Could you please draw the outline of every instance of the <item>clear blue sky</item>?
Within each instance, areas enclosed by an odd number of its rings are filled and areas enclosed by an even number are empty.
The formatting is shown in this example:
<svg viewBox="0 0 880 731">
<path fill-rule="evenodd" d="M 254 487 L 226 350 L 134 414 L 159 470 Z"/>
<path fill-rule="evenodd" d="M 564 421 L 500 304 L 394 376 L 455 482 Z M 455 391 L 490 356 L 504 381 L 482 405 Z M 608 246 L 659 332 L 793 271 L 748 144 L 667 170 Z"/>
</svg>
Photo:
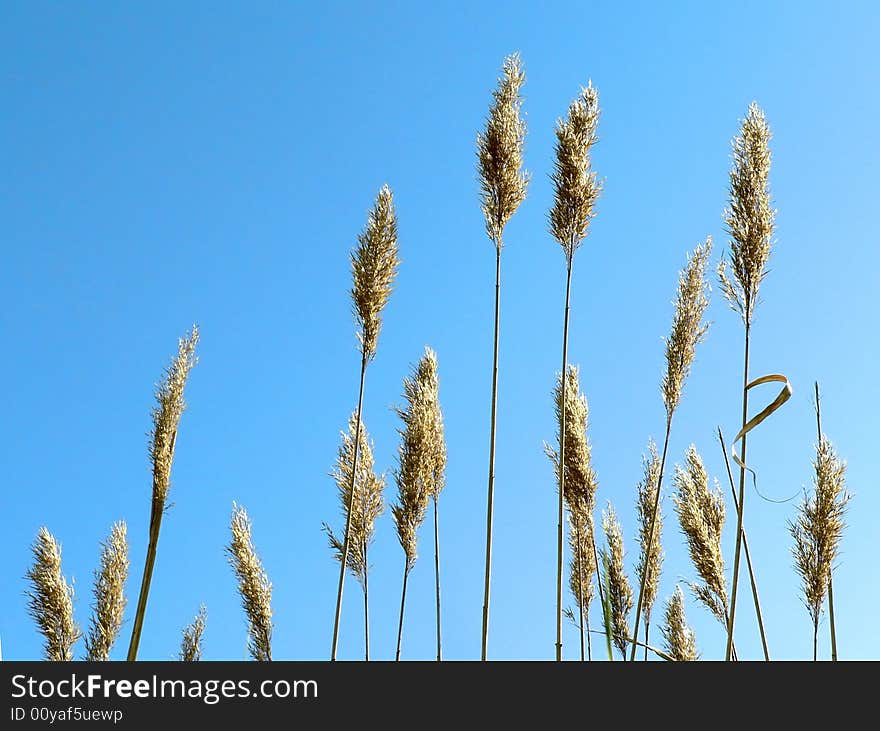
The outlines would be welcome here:
<svg viewBox="0 0 880 731">
<path fill-rule="evenodd" d="M 329 656 L 337 574 L 320 525 L 339 520 L 335 488 L 327 474 L 357 395 L 358 353 L 349 300 L 349 254 L 379 186 L 388 181 L 397 196 L 402 264 L 367 385 L 365 415 L 381 470 L 393 467 L 402 379 L 428 343 L 438 352 L 449 449 L 448 486 L 441 501 L 445 656 L 479 658 L 489 413 L 494 253 L 484 234 L 475 170 L 475 141 L 504 55 L 519 49 L 525 63 L 529 196 L 508 227 L 504 256 L 495 548 L 490 658 L 551 659 L 555 634 L 555 490 L 542 442 L 555 434 L 550 394 L 560 362 L 564 259 L 547 231 L 554 122 L 588 78 L 599 88 L 602 113 L 594 166 L 607 183 L 589 239 L 575 258 L 570 354 L 588 397 L 600 504 L 612 499 L 623 523 L 631 568 L 636 557 L 634 491 L 647 438 L 661 439 L 664 417 L 659 387 L 677 273 L 688 250 L 711 233 L 721 254 L 730 140 L 752 99 L 762 104 L 774 131 L 772 189 L 778 212 L 777 238 L 754 327 L 752 373 L 785 372 L 795 395 L 748 443 L 763 493 L 786 498 L 809 484 L 815 437 L 810 394 L 814 378 L 822 382 L 826 431 L 846 459 L 853 500 L 835 587 L 840 653 L 845 658 L 879 658 L 877 537 L 879 404 L 877 323 L 880 270 L 876 133 L 880 12 L 868 1 L 828 9 L 817 3 L 648 4 L 588 3 L 429 4 L 157 3 L 148 4 L 6 2 L 0 27 L 0 182 L 3 421 L 0 425 L 3 529 L 0 534 L 0 635 L 5 659 L 38 658 L 42 644 L 24 609 L 29 546 L 43 523 L 62 541 L 65 573 L 76 580 L 78 620 L 86 626 L 99 542 L 121 517 L 129 522 L 132 565 L 128 619 L 113 657 L 124 657 L 146 547 L 150 488 L 147 441 L 154 386 L 183 332 L 195 321 L 202 328 L 201 360 L 190 382 L 141 649 L 144 660 L 175 657 L 181 630 L 203 602 L 208 606 L 207 659 L 244 659 L 246 627 L 223 551 L 233 499 L 247 505 L 256 543 L 275 586 L 275 657 L 318 660 Z M 712 321 L 674 423 L 670 469 L 694 441 L 713 475 L 724 476 L 715 425 L 732 435 L 739 424 L 742 326 L 715 291 L 709 316 Z M 811 625 L 799 597 L 786 524 L 796 504 L 767 504 L 749 490 L 746 515 L 773 656 L 805 659 L 811 652 Z M 370 585 L 373 657 L 393 658 L 403 556 L 388 513 L 379 520 Z M 434 639 L 430 524 L 426 523 L 408 597 L 403 657 L 431 659 Z M 661 601 L 693 571 L 667 499 Z M 358 659 L 363 651 L 360 589 L 348 579 L 339 656 Z M 723 634 L 704 609 L 689 600 L 687 608 L 705 658 L 723 657 Z M 737 621 L 740 655 L 758 658 L 760 648 L 746 582 Z M 566 627 L 565 656 L 576 657 L 576 632 Z M 822 653 L 829 654 L 826 620 L 820 634 Z M 730 565 L 734 530 L 724 537 Z"/>
</svg>

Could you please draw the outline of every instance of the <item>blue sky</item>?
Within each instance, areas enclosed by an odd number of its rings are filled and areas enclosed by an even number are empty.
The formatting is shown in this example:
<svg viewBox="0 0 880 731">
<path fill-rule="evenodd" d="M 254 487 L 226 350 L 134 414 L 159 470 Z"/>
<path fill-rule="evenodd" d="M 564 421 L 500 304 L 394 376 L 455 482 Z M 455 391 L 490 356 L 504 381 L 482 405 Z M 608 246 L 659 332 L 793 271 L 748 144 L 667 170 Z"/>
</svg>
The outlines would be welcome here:
<svg viewBox="0 0 880 731">
<path fill-rule="evenodd" d="M 794 386 L 793 400 L 753 433 L 748 452 L 763 494 L 782 499 L 809 485 L 815 437 L 810 389 L 821 381 L 825 430 L 848 462 L 848 486 L 854 494 L 834 588 L 840 653 L 843 658 L 880 657 L 880 575 L 876 558 L 878 412 L 876 295 L 880 281 L 876 129 L 880 11 L 868 1 L 829 9 L 818 3 L 640 4 L 604 3 L 411 4 L 173 3 L 130 4 L 9 2 L 0 25 L 0 218 L 3 222 L 0 317 L 6 355 L 0 362 L 6 417 L 0 424 L 3 529 L 0 533 L 0 634 L 5 659 L 37 659 L 42 644 L 24 608 L 29 545 L 44 523 L 63 544 L 64 571 L 76 580 L 78 620 L 86 626 L 98 546 L 116 519 L 128 520 L 132 563 L 128 620 L 112 657 L 124 657 L 146 547 L 150 486 L 146 439 L 154 385 L 184 331 L 195 321 L 201 326 L 200 362 L 191 378 L 141 648 L 144 660 L 176 657 L 180 633 L 203 601 L 207 606 L 206 659 L 245 659 L 246 627 L 223 551 L 233 499 L 249 508 L 258 549 L 274 584 L 275 658 L 328 658 L 338 572 L 321 531 L 321 521 L 340 522 L 331 471 L 341 429 L 356 404 L 359 358 L 349 300 L 349 253 L 379 186 L 388 181 L 397 196 L 402 266 L 367 383 L 364 416 L 381 470 L 394 466 L 402 379 L 428 343 L 438 352 L 449 452 L 448 485 L 441 501 L 445 657 L 479 658 L 487 467 L 494 263 L 478 204 L 474 146 L 503 57 L 519 49 L 525 65 L 529 196 L 508 227 L 504 255 L 491 658 L 552 659 L 555 639 L 555 491 L 542 443 L 555 434 L 550 392 L 560 363 L 564 259 L 547 231 L 554 123 L 589 78 L 598 89 L 603 112 L 593 164 L 606 183 L 589 239 L 576 255 L 569 358 L 581 366 L 601 505 L 612 499 L 623 524 L 631 569 L 636 556 L 635 489 L 648 436 L 661 440 L 664 416 L 659 387 L 677 273 L 689 250 L 711 233 L 717 260 L 727 243 L 722 226 L 731 138 L 752 99 L 763 105 L 774 132 L 772 182 L 778 233 L 753 332 L 752 374 L 786 373 Z M 709 316 L 712 322 L 674 422 L 667 479 L 693 441 L 715 477 L 725 473 L 713 429 L 738 430 L 743 326 L 715 290 Z M 801 603 L 786 524 L 796 503 L 770 504 L 747 492 L 746 519 L 773 657 L 806 659 L 811 651 L 811 623 Z M 373 657 L 393 658 L 403 556 L 388 513 L 379 520 L 370 583 Z M 432 658 L 434 623 L 430 524 L 409 587 L 403 657 Z M 661 602 L 693 572 L 667 498 Z M 362 620 L 359 587 L 348 579 L 339 657 L 362 656 Z M 704 609 L 689 600 L 686 608 L 705 658 L 724 657 L 723 632 Z M 761 654 L 747 582 L 741 585 L 736 640 L 742 658 Z M 576 632 L 566 627 L 564 655 L 576 657 Z M 731 565 L 734 531 L 729 522 L 724 548 Z M 827 620 L 822 623 L 819 647 L 828 656 Z"/>
</svg>

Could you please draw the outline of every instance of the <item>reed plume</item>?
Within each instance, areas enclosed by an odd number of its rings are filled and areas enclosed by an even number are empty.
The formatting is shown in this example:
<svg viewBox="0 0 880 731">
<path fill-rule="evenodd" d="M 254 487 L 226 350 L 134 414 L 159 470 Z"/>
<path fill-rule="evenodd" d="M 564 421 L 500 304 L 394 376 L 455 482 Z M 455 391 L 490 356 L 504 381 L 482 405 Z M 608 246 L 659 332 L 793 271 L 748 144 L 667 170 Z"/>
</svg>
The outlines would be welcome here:
<svg viewBox="0 0 880 731">
<path fill-rule="evenodd" d="M 377 475 L 374 470 L 373 448 L 365 426 L 360 424 L 361 445 L 358 455 L 358 469 L 354 470 L 354 445 L 358 427 L 354 413 L 349 420 L 348 432 L 342 432 L 342 442 L 339 448 L 335 468 L 331 475 L 335 480 L 345 522 L 349 527 L 349 548 L 346 567 L 361 585 L 364 597 L 365 659 L 369 661 L 369 644 L 368 549 L 373 540 L 376 520 L 384 510 L 383 494 L 385 486 L 385 474 Z M 341 561 L 344 553 L 344 541 L 325 523 L 324 529 L 328 536 L 329 544 L 337 560 Z"/>
<path fill-rule="evenodd" d="M 360 436 L 366 370 L 368 364 L 375 356 L 381 324 L 381 313 L 389 299 L 399 264 L 397 219 L 391 189 L 386 185 L 381 189 L 369 214 L 365 229 L 358 237 L 358 245 L 351 254 L 353 283 L 351 294 L 355 319 L 358 326 L 357 336 L 361 347 L 360 379 L 352 462 L 355 467 L 351 472 L 349 494 L 353 493 L 359 465 Z M 350 547 L 351 511 L 349 511 L 343 535 L 331 654 L 331 661 L 336 661 L 345 574 Z"/>
<path fill-rule="evenodd" d="M 166 369 L 164 377 L 156 389 L 156 404 L 152 413 L 153 426 L 150 439 L 149 453 L 152 465 L 152 493 L 149 529 L 149 539 L 144 569 L 127 657 L 128 661 L 136 661 L 156 555 L 162 518 L 165 512 L 167 496 L 170 488 L 170 479 L 180 419 L 185 408 L 184 391 L 189 374 L 196 362 L 195 352 L 199 337 L 198 328 L 194 325 L 189 334 L 178 340 L 178 353 Z"/>
<path fill-rule="evenodd" d="M 695 661 L 699 659 L 699 653 L 696 646 L 695 634 L 689 626 L 685 615 L 683 591 L 677 585 L 675 591 L 667 602 L 665 610 L 665 622 L 661 629 L 664 639 L 666 652 L 674 661 Z"/>
<path fill-rule="evenodd" d="M 553 464 L 559 492 L 569 509 L 569 520 L 577 534 L 569 536 L 569 543 L 573 551 L 572 560 L 577 577 L 570 581 L 570 586 L 583 587 L 572 590 L 578 603 L 581 657 L 584 660 L 584 641 L 585 627 L 588 622 L 589 601 L 585 601 L 588 586 L 591 599 L 592 585 L 591 574 L 597 570 L 597 559 L 594 540 L 592 514 L 597 486 L 596 476 L 591 464 L 591 449 L 587 436 L 589 416 L 588 404 L 579 387 L 579 368 L 569 364 L 564 379 L 558 374 L 554 394 L 554 401 L 557 424 L 557 450 L 545 444 L 545 451 Z M 584 555 L 584 548 L 592 555 Z M 602 592 L 601 579 L 598 584 Z"/>
<path fill-rule="evenodd" d="M 569 510 L 569 545 L 570 549 L 569 568 L 569 588 L 578 607 L 578 617 L 576 621 L 573 612 L 570 617 L 577 622 L 581 640 L 581 660 L 585 660 L 584 643 L 584 636 L 586 636 L 586 658 L 592 659 L 590 635 L 589 610 L 594 594 L 593 574 L 597 571 L 597 563 L 595 551 L 592 507 L 588 508 L 585 501 L 579 500 Z M 597 582 L 601 589 L 601 583 Z"/>
<path fill-rule="evenodd" d="M 703 319 L 709 300 L 710 287 L 706 278 L 706 271 L 712 246 L 712 238 L 708 236 L 704 243 L 697 246 L 689 257 L 684 269 L 679 275 L 674 314 L 670 336 L 665 341 L 665 353 L 666 367 L 661 386 L 661 391 L 666 412 L 665 434 L 653 502 L 646 546 L 646 553 L 650 554 L 659 530 L 656 526 L 659 512 L 659 500 L 670 438 L 673 416 L 681 400 L 684 385 L 694 360 L 697 344 L 705 338 L 708 328 Z M 647 572 L 641 576 L 634 624 L 631 659 L 635 659 L 638 630 L 645 597 Z"/>
<path fill-rule="evenodd" d="M 817 659 L 817 646 L 818 626 L 825 600 L 828 595 L 835 560 L 838 554 L 840 541 L 845 527 L 844 516 L 850 497 L 845 488 L 845 462 L 840 459 L 829 440 L 821 435 L 821 423 L 819 429 L 820 436 L 813 465 L 813 495 L 804 497 L 795 520 L 790 522 L 789 527 L 794 541 L 793 552 L 796 570 L 801 578 L 805 605 L 813 623 L 813 660 Z"/>
<path fill-rule="evenodd" d="M 663 526 L 662 513 L 658 511 L 655 527 L 657 538 L 651 542 L 652 507 L 655 500 L 655 493 L 659 486 L 660 459 L 654 441 L 650 440 L 648 445 L 649 457 L 643 457 L 644 476 L 637 486 L 637 512 L 639 523 L 640 554 L 637 569 L 640 583 L 647 570 L 647 576 L 644 580 L 645 590 L 643 601 L 645 620 L 645 660 L 647 660 L 647 646 L 649 642 L 650 617 L 659 587 L 660 576 L 664 557 L 660 538 Z"/>
<path fill-rule="evenodd" d="M 179 661 L 189 662 L 202 660 L 202 638 L 206 624 L 207 613 L 205 605 L 201 605 L 198 613 L 194 619 L 183 631 L 179 655 Z"/>
<path fill-rule="evenodd" d="M 45 638 L 43 657 L 49 661 L 72 661 L 74 645 L 82 634 L 74 618 L 73 607 L 74 589 L 72 583 L 68 584 L 62 573 L 61 547 L 46 527 L 41 527 L 32 547 L 34 563 L 25 575 L 32 587 L 25 593 L 28 598 L 28 612 L 37 625 L 39 631 Z"/>
<path fill-rule="evenodd" d="M 392 508 L 392 515 L 405 556 L 396 656 L 396 660 L 400 659 L 403 623 L 408 575 L 414 566 L 417 558 L 418 530 L 425 518 L 428 503 L 442 488 L 442 468 L 438 473 L 438 456 L 442 452 L 445 462 L 445 449 L 442 445 L 442 430 L 438 435 L 438 414 L 436 360 L 429 348 L 414 369 L 411 377 L 403 378 L 405 407 L 394 409 L 404 425 L 397 430 L 402 439 L 398 449 L 398 462 L 394 475 L 398 489 L 398 501 Z"/>
<path fill-rule="evenodd" d="M 631 641 L 628 625 L 628 615 L 633 606 L 633 594 L 624 566 L 624 544 L 622 530 L 610 501 L 607 510 L 603 512 L 603 528 L 607 542 L 606 563 L 608 578 L 608 600 L 610 607 L 613 642 L 620 652 L 625 661 L 627 644 Z"/>
<path fill-rule="evenodd" d="M 591 149 L 597 138 L 596 132 L 599 118 L 598 93 L 590 83 L 569 107 L 567 118 L 557 121 L 554 170 L 551 176 L 554 186 L 554 202 L 549 215 L 550 231 L 563 250 L 566 263 L 566 282 L 563 325 L 562 370 L 566 371 L 568 364 L 568 347 L 571 283 L 574 254 L 587 233 L 601 187 L 591 166 Z M 566 471 L 561 470 L 559 480 L 557 539 L 557 615 L 556 660 L 562 660 L 562 598 L 564 551 L 564 502 Z M 560 424 L 566 424 L 566 379 L 562 379 Z M 560 440 L 560 463 L 565 464 L 566 440 Z"/>
<path fill-rule="evenodd" d="M 722 293 L 732 308 L 740 314 L 744 323 L 745 337 L 742 412 L 742 428 L 747 425 L 750 336 L 755 307 L 758 301 L 759 288 L 765 276 L 773 239 L 775 211 L 771 207 L 769 188 L 769 175 L 771 160 L 769 145 L 771 133 L 763 111 L 753 101 L 741 126 L 740 132 L 732 142 L 733 162 L 729 178 L 729 200 L 723 215 L 725 227 L 730 236 L 729 262 L 722 259 L 718 271 Z M 730 660 L 732 653 L 744 508 L 746 445 L 746 434 L 742 433 L 740 449 L 741 460 L 737 506 L 737 532 L 732 583 L 726 660 Z"/>
<path fill-rule="evenodd" d="M 521 114 L 522 100 L 520 90 L 525 81 L 525 74 L 518 54 L 511 54 L 503 62 L 502 75 L 494 91 L 484 131 L 477 136 L 478 169 L 481 188 L 481 207 L 485 218 L 487 235 L 495 246 L 496 258 L 493 361 L 487 503 L 487 519 L 484 597 L 482 620 L 481 659 L 487 660 L 494 490 L 495 454 L 500 323 L 501 260 L 504 228 L 525 197 L 528 183 L 528 174 L 522 170 L 526 126 Z"/>
<path fill-rule="evenodd" d="M 127 526 L 123 520 L 113 525 L 108 539 L 102 546 L 100 562 L 100 569 L 95 572 L 95 583 L 93 591 L 95 602 L 94 609 L 88 634 L 86 638 L 86 661 L 105 661 L 109 659 L 110 650 L 118 638 L 123 620 L 126 603 L 126 598 L 124 589 L 130 564 L 128 559 Z"/>
<path fill-rule="evenodd" d="M 272 586 L 252 543 L 251 534 L 251 522 L 245 508 L 234 504 L 231 521 L 231 541 L 226 550 L 229 561 L 238 581 L 238 589 L 248 622 L 248 650 L 255 661 L 271 661 L 272 612 L 271 605 Z"/>
<path fill-rule="evenodd" d="M 725 515 L 724 503 L 720 488 L 710 489 L 709 480 L 702 459 L 692 444 L 686 452 L 684 467 L 676 465 L 674 479 L 676 490 L 672 497 L 681 530 L 686 539 L 691 559 L 702 582 L 689 584 L 695 596 L 726 627 L 728 620 L 728 601 L 721 544 Z"/>
</svg>

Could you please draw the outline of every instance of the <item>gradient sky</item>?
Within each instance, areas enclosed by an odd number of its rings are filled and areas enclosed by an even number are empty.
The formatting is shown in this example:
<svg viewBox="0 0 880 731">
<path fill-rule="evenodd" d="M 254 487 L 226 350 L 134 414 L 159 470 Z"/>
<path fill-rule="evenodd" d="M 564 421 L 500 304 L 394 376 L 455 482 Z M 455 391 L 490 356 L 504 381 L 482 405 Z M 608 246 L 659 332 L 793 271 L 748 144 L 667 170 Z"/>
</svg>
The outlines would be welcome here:
<svg viewBox="0 0 880 731">
<path fill-rule="evenodd" d="M 155 383 L 191 323 L 201 325 L 200 363 L 191 376 L 141 647 L 141 659 L 176 658 L 181 630 L 204 601 L 208 609 L 206 659 L 245 659 L 247 629 L 223 551 L 233 499 L 249 508 L 257 547 L 274 584 L 275 658 L 328 658 L 338 573 L 320 524 L 340 521 L 331 470 L 341 430 L 356 404 L 359 360 L 348 292 L 350 252 L 380 185 L 388 181 L 397 197 L 402 265 L 367 382 L 364 416 L 381 470 L 394 467 L 402 380 L 428 343 L 438 352 L 449 451 L 448 484 L 441 501 L 445 657 L 479 658 L 485 529 L 494 262 L 478 204 L 475 144 L 504 55 L 519 49 L 526 69 L 528 197 L 508 227 L 504 252 L 491 659 L 552 659 L 555 639 L 556 493 L 542 442 L 555 434 L 550 393 L 560 364 L 565 261 L 547 231 L 554 123 L 589 78 L 599 90 L 602 113 L 594 166 L 606 184 L 590 234 L 574 263 L 570 351 L 589 401 L 599 505 L 612 499 L 624 526 L 630 570 L 636 558 L 635 488 L 647 439 L 663 437 L 664 413 L 659 388 L 677 274 L 689 250 L 711 233 L 714 264 L 728 244 L 722 225 L 732 136 L 752 99 L 763 105 L 773 130 L 772 194 L 778 211 L 776 240 L 753 331 L 752 375 L 784 372 L 795 387 L 793 399 L 754 432 L 748 451 L 762 494 L 783 500 L 810 486 L 815 437 L 811 384 L 822 383 L 824 428 L 846 460 L 852 501 L 834 588 L 840 656 L 879 658 L 877 533 L 880 412 L 877 325 L 880 270 L 876 133 L 880 13 L 874 3 L 676 3 L 528 3 L 342 4 L 193 2 L 148 4 L 5 2 L 0 23 L 0 214 L 3 256 L 0 278 L 3 401 L 0 557 L 0 636 L 5 659 L 38 659 L 42 643 L 26 613 L 25 576 L 37 528 L 46 524 L 63 545 L 64 572 L 76 581 L 78 621 L 86 627 L 99 545 L 116 519 L 128 520 L 132 564 L 126 625 L 112 657 L 124 658 L 146 547 L 150 494 L 147 436 Z M 702 344 L 674 424 L 667 477 L 693 441 L 715 477 L 725 475 L 714 428 L 733 436 L 739 425 L 743 328 L 714 290 L 706 343 Z M 801 601 L 787 526 L 797 502 L 767 503 L 748 489 L 746 519 L 773 657 L 807 658 L 812 648 L 812 626 Z M 378 522 L 370 584 L 373 657 L 393 658 L 403 556 L 388 512 Z M 403 657 L 430 660 L 434 643 L 432 535 L 427 522 L 409 588 Z M 658 604 L 693 574 L 669 499 L 664 500 L 666 560 Z M 362 603 L 357 583 L 347 579 L 339 657 L 362 656 Z M 689 599 L 687 611 L 705 658 L 723 657 L 725 635 L 704 609 Z M 760 657 L 760 647 L 745 573 L 735 636 L 741 657 Z M 577 654 L 577 633 L 566 625 L 565 657 Z M 724 545 L 730 569 L 734 534 L 729 519 Z M 820 652 L 829 655 L 827 617 L 820 628 Z M 776 396 L 773 386 L 753 395 L 757 407 Z"/>
</svg>

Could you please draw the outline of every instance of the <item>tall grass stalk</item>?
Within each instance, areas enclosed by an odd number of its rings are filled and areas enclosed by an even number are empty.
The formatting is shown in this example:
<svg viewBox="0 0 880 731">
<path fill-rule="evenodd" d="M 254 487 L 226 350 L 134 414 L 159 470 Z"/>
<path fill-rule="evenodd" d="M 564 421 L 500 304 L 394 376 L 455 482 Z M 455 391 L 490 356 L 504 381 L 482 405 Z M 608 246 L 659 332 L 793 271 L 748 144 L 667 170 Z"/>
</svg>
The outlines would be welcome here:
<svg viewBox="0 0 880 731">
<path fill-rule="evenodd" d="M 95 582 L 93 592 L 95 602 L 88 634 L 86 638 L 86 661 L 108 661 L 110 651 L 118 638 L 122 624 L 126 605 L 125 588 L 130 563 L 128 559 L 128 547 L 126 535 L 126 523 L 121 521 L 113 524 L 109 538 L 102 545 L 99 569 L 95 571 Z"/>
<path fill-rule="evenodd" d="M 525 75 L 519 55 L 513 53 L 504 60 L 501 77 L 494 92 L 484 130 L 477 136 L 478 169 L 481 187 L 481 208 L 485 218 L 487 235 L 494 245 L 496 257 L 493 358 L 487 503 L 486 556 L 482 619 L 481 660 L 487 660 L 491 572 L 497 402 L 497 388 L 499 363 L 501 267 L 504 228 L 525 197 L 529 177 L 522 169 L 526 125 L 521 115 L 522 100 L 520 90 L 525 81 Z"/>
<path fill-rule="evenodd" d="M 833 592 L 833 564 L 829 566 L 828 575 L 828 598 L 832 661 L 838 661 Z M 815 400 L 815 404 L 818 439 L 820 443 L 823 440 L 819 386 L 818 382 L 814 382 Z M 816 651 L 814 647 L 814 658 Z"/>
<path fill-rule="evenodd" d="M 563 323 L 562 374 L 568 366 L 568 348 L 571 284 L 574 254 L 587 234 L 601 186 L 591 165 L 591 149 L 597 138 L 596 133 L 599 115 L 598 96 L 596 89 L 589 84 L 569 107 L 567 119 L 558 121 L 556 128 L 556 158 L 552 178 L 554 185 L 554 203 L 549 216 L 551 233 L 563 249 L 566 265 L 566 280 Z M 556 661 L 562 661 L 562 613 L 564 546 L 564 508 L 566 469 L 561 469 L 559 481 L 557 536 L 557 582 Z M 566 379 L 562 378 L 560 431 L 566 423 Z M 565 465 L 565 439 L 560 441 L 559 463 Z"/>
<path fill-rule="evenodd" d="M 359 329 L 357 334 L 361 349 L 360 373 L 352 463 L 354 467 L 351 472 L 349 494 L 353 493 L 358 470 L 361 436 L 360 432 L 367 365 L 375 356 L 381 325 L 381 313 L 390 296 L 399 264 L 397 240 L 397 222 L 391 189 L 386 185 L 380 190 L 375 203 L 369 214 L 365 229 L 358 237 L 358 245 L 351 254 L 353 282 L 351 293 L 354 314 Z M 345 575 L 350 547 L 351 512 L 349 510 L 343 536 L 330 661 L 336 661 Z"/>
<path fill-rule="evenodd" d="M 768 181 L 771 161 L 769 145 L 771 133 L 763 111 L 753 102 L 741 124 L 740 133 L 732 140 L 733 163 L 730 175 L 728 207 L 724 210 L 724 223 L 730 238 L 729 263 L 722 259 L 718 271 L 722 292 L 732 308 L 741 315 L 744 325 L 744 345 L 742 411 L 742 426 L 744 430 L 748 420 L 748 406 L 750 339 L 754 310 L 758 301 L 759 287 L 766 274 L 766 267 L 771 251 L 775 212 L 771 207 Z M 730 605 L 726 660 L 730 660 L 733 647 L 740 557 L 742 548 L 747 439 L 745 431 L 741 437 L 736 539 Z M 732 279 L 727 272 L 728 264 L 732 272 Z"/>
<path fill-rule="evenodd" d="M 152 492 L 149 537 L 144 569 L 127 657 L 127 661 L 136 661 L 156 557 L 162 519 L 165 511 L 180 419 L 185 408 L 184 391 L 189 374 L 196 362 L 195 350 L 199 339 L 198 327 L 194 326 L 189 334 L 178 341 L 177 355 L 166 370 L 165 375 L 156 390 L 156 404 L 152 413 L 153 426 L 149 451 L 152 464 Z"/>
<path fill-rule="evenodd" d="M 392 516 L 397 529 L 398 539 L 404 552 L 404 564 L 401 599 L 395 660 L 400 660 L 408 577 L 417 559 L 418 531 L 426 516 L 428 502 L 438 495 L 442 488 L 443 470 L 445 463 L 445 449 L 442 432 L 442 418 L 439 412 L 437 366 L 436 355 L 427 347 L 425 354 L 414 369 L 412 376 L 404 379 L 404 407 L 395 409 L 403 424 L 398 430 L 402 440 L 398 450 L 398 464 L 393 473 L 398 487 L 398 501 L 392 508 Z"/>
<path fill-rule="evenodd" d="M 657 527 L 661 488 L 670 439 L 673 416 L 681 400 L 683 388 L 695 357 L 696 346 L 705 336 L 709 327 L 702 320 L 709 301 L 709 286 L 706 280 L 706 269 L 713 242 L 709 236 L 703 244 L 698 245 L 689 257 L 684 270 L 680 273 L 675 304 L 675 309 L 670 336 L 665 341 L 665 352 L 666 368 L 661 388 L 666 414 L 664 442 L 651 509 L 651 516 L 643 551 L 649 557 L 652 553 Z M 645 598 L 649 572 L 643 572 L 640 581 L 632 639 L 638 638 L 639 625 Z M 637 647 L 633 640 L 630 660 L 634 660 Z"/>
</svg>

